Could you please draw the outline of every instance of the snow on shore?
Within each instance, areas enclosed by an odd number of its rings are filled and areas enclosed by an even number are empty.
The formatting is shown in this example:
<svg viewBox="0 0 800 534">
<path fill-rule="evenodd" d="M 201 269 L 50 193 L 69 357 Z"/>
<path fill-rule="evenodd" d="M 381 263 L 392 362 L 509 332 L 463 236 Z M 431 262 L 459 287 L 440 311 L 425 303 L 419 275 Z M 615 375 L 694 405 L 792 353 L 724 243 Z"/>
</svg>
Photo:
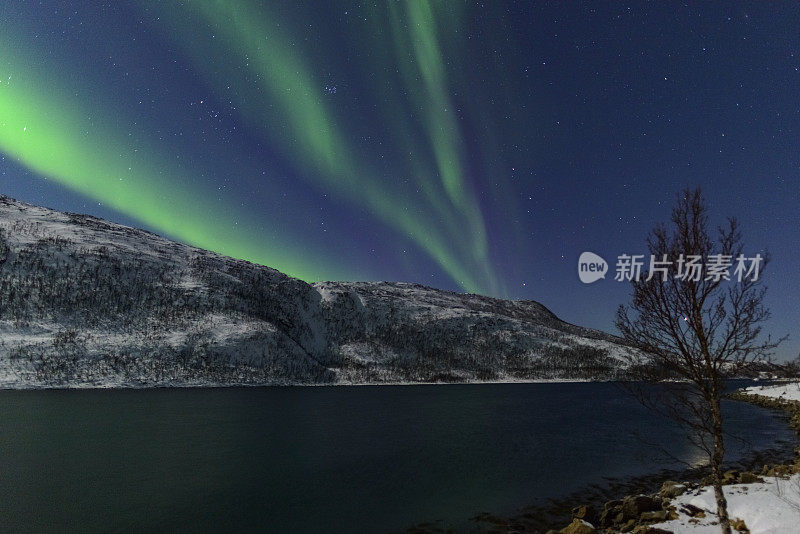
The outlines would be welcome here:
<svg viewBox="0 0 800 534">
<path fill-rule="evenodd" d="M 773 398 L 796 401 L 800 402 L 800 382 L 789 382 L 775 385 L 759 386 L 754 386 L 743 389 L 746 394 L 754 394 Z"/>
<path fill-rule="evenodd" d="M 794 474 L 791 478 L 765 477 L 763 483 L 729 485 L 724 487 L 730 519 L 742 519 L 749 530 L 751 534 L 786 534 L 800 531 L 800 474 Z M 689 492 L 673 500 L 672 504 L 676 506 L 680 515 L 679 519 L 659 524 L 654 526 L 679 534 L 687 533 L 692 534 L 719 533 L 720 529 L 715 512 L 716 506 L 713 490 L 709 485 L 696 491 Z M 688 504 L 704 510 L 706 517 L 699 519 L 692 518 L 680 510 Z"/>
<path fill-rule="evenodd" d="M 763 477 L 764 483 L 740 484 L 723 486 L 728 502 L 728 509 L 731 519 L 742 519 L 751 534 L 783 534 L 800 532 L 800 474 L 795 474 L 788 478 L 774 477 Z M 710 485 L 677 497 L 672 503 L 677 508 L 680 518 L 654 526 L 679 534 L 695 534 L 716 533 L 720 531 L 715 512 L 716 506 L 713 491 Z M 773 385 L 747 387 L 743 391 L 747 394 L 759 395 L 772 398 L 800 402 L 800 381 Z M 683 510 L 687 504 L 700 508 L 705 512 L 705 518 L 693 518 Z"/>
</svg>

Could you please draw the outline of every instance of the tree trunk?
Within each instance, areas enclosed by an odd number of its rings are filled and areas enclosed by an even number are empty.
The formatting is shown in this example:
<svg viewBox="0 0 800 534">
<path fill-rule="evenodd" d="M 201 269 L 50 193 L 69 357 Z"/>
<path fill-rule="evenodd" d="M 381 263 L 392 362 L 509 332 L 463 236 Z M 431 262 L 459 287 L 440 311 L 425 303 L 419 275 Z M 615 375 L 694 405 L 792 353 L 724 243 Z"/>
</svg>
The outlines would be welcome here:
<svg viewBox="0 0 800 534">
<path fill-rule="evenodd" d="M 718 392 L 715 392 L 711 401 L 712 429 L 714 446 L 711 460 L 712 478 L 717 507 L 717 513 L 722 533 L 725 534 L 731 534 L 731 528 L 727 508 L 727 501 L 724 494 L 722 486 L 722 469 L 724 454 L 724 447 L 722 421 L 722 416 L 720 406 L 720 396 Z"/>
</svg>

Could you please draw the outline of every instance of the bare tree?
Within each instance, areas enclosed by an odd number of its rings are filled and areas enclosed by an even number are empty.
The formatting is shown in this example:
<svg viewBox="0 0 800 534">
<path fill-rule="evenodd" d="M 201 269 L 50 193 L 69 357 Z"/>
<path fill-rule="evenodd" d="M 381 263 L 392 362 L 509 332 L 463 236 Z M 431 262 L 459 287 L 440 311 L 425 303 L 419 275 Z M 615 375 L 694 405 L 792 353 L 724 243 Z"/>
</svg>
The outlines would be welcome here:
<svg viewBox="0 0 800 534">
<path fill-rule="evenodd" d="M 737 221 L 731 218 L 719 229 L 716 239 L 711 235 L 706 202 L 700 190 L 684 190 L 672 212 L 671 225 L 659 225 L 648 235 L 648 247 L 655 260 L 640 278 L 631 277 L 633 291 L 631 304 L 619 307 L 616 323 L 623 336 L 644 351 L 633 363 L 642 381 L 662 383 L 639 396 L 646 404 L 689 428 L 690 439 L 708 455 L 719 520 L 723 534 L 731 534 L 726 498 L 722 489 L 722 469 L 725 450 L 722 413 L 720 407 L 726 379 L 738 375 L 753 363 L 769 359 L 771 352 L 781 341 L 762 337 L 762 325 L 770 313 L 763 303 L 766 289 L 761 283 L 764 268 L 770 259 L 764 254 L 761 263 L 751 261 L 746 272 L 723 273 L 713 265 L 736 265 L 744 262 L 742 238 Z M 694 268 L 699 264 L 706 267 L 699 272 Z"/>
</svg>

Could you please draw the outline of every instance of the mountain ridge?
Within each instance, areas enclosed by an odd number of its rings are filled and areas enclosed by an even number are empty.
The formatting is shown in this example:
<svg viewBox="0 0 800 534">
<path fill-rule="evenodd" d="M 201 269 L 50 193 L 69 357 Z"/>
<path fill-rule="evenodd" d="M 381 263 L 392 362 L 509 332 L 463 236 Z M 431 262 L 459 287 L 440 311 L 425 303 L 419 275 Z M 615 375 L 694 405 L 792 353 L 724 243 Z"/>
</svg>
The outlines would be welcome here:
<svg viewBox="0 0 800 534">
<path fill-rule="evenodd" d="M 153 386 L 455 382 L 554 379 L 614 379 L 622 377 L 633 349 L 617 336 L 564 322 L 545 306 L 533 300 L 515 301 L 444 291 L 419 284 L 396 282 L 303 282 L 270 268 L 175 242 L 148 231 L 114 223 L 92 216 L 51 210 L 0 196 L 0 387 L 144 387 Z"/>
</svg>

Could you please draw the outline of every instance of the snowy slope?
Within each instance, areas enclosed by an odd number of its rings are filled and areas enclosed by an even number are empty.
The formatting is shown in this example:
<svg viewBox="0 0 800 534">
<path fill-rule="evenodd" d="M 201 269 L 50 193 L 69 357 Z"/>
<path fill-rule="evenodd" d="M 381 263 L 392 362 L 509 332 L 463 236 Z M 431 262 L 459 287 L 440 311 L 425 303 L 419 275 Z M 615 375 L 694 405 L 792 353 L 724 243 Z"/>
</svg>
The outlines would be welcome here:
<svg viewBox="0 0 800 534">
<path fill-rule="evenodd" d="M 510 301 L 441 291 L 414 284 L 390 283 L 326 283 L 310 285 L 272 269 L 169 241 L 151 233 L 81 215 L 62 213 L 0 197 L 0 387 L 335 383 L 610 378 L 619 377 L 632 350 L 614 336 L 564 323 L 538 302 Z"/>
</svg>

